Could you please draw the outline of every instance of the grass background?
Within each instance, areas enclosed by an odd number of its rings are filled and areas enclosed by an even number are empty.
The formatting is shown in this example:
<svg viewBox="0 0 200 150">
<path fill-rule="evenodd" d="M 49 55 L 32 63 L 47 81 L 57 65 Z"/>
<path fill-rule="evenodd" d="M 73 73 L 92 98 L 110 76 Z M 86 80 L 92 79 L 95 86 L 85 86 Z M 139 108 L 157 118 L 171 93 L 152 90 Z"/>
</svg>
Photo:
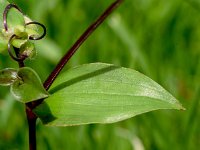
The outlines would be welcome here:
<svg viewBox="0 0 200 150">
<path fill-rule="evenodd" d="M 175 96 L 186 107 L 187 111 L 162 110 L 144 114 L 131 119 L 114 124 L 104 125 L 86 125 L 82 126 L 61 128 L 53 127 L 45 127 L 38 121 L 37 134 L 38 150 L 62 150 L 66 149 L 71 150 L 145 150 L 167 150 L 171 149 L 176 150 L 196 150 L 200 144 L 200 105 L 199 101 L 200 95 L 200 2 L 196 0 L 126 0 L 98 29 L 84 44 L 69 62 L 65 69 L 81 64 L 95 62 L 105 62 L 131 68 L 138 70 L 151 78 L 160 84 Z M 36 59 L 31 61 L 27 61 L 26 65 L 31 67 L 37 71 L 43 81 L 45 80 L 60 58 L 82 33 L 101 13 L 113 0 L 102 1 L 80 0 L 10 0 L 22 8 L 23 12 L 35 20 L 45 24 L 48 34 L 42 41 L 35 42 L 38 51 L 38 55 Z M 0 87 L 0 150 L 23 150 L 28 149 L 28 137 L 26 120 L 24 112 L 24 106 L 19 103 L 14 101 L 12 96 L 9 93 L 9 88 Z M 17 67 L 16 63 L 10 60 L 8 56 L 0 55 L 0 68 L 13 67 Z"/>
</svg>

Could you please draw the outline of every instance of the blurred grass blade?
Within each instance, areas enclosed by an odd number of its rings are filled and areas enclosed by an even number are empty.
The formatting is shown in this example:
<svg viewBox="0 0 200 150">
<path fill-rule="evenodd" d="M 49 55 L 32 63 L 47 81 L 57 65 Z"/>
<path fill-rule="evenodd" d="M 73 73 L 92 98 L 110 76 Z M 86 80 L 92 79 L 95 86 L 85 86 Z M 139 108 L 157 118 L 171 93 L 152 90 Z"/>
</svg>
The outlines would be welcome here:
<svg viewBox="0 0 200 150">
<path fill-rule="evenodd" d="M 150 73 L 150 69 L 147 60 L 148 60 L 145 55 L 142 51 L 137 43 L 137 38 L 134 37 L 134 34 L 129 31 L 125 24 L 121 23 L 123 22 L 121 16 L 116 14 L 112 16 L 112 17 L 109 21 L 109 25 L 114 32 L 127 47 L 129 50 L 133 58 L 132 61 L 133 62 L 134 60 L 139 62 L 146 73 Z"/>
<path fill-rule="evenodd" d="M 0 116 L 1 122 L 0 127 L 7 127 L 9 118 L 10 115 L 11 117 L 12 110 L 14 106 L 15 101 L 14 101 L 12 96 L 10 93 L 5 96 L 5 100 L 3 101 L 2 102 L 3 103 L 1 107 L 0 105 Z M 1 102 L 1 99 L 0 101 Z"/>
<path fill-rule="evenodd" d="M 41 56 L 43 57 L 50 62 L 54 64 L 56 64 L 62 56 L 61 49 L 59 45 L 56 45 L 58 44 L 54 41 L 48 38 L 45 38 L 45 40 L 39 41 L 38 42 L 35 46 L 38 51 L 39 55 L 43 55 Z"/>
<path fill-rule="evenodd" d="M 88 64 L 77 67 L 65 72 L 56 79 L 50 90 L 51 95 L 39 106 L 34 111 L 40 118 L 44 124 L 55 126 L 68 126 L 95 123 L 111 123 L 127 119 L 140 114 L 154 110 L 161 109 L 184 109 L 176 99 L 159 85 L 149 78 L 138 72 L 131 69 L 123 68 L 108 64 L 98 63 Z"/>
</svg>

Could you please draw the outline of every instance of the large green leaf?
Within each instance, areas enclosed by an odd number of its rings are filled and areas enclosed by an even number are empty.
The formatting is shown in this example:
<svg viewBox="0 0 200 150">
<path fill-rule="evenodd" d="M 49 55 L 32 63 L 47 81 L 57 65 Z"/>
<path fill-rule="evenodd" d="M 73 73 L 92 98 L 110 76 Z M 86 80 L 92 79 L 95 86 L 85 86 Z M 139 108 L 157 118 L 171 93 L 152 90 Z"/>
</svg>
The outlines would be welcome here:
<svg viewBox="0 0 200 150">
<path fill-rule="evenodd" d="M 18 78 L 15 80 L 11 86 L 11 91 L 15 98 L 19 101 L 25 103 L 40 99 L 48 97 L 48 94 L 44 88 L 40 79 L 36 72 L 32 69 L 27 67 L 23 67 L 22 69 L 21 67 L 17 73 Z"/>
<path fill-rule="evenodd" d="M 114 65 L 99 63 L 92 64 L 88 64 L 79 66 L 61 74 L 54 82 L 50 90 L 51 95 L 40 105 L 33 110 L 40 118 L 44 124 L 55 126 L 68 126 L 95 123 L 111 123 L 123 120 L 150 111 L 160 109 L 184 109 L 178 101 L 169 93 L 154 81 L 142 74 L 134 70 L 115 66 Z"/>
</svg>

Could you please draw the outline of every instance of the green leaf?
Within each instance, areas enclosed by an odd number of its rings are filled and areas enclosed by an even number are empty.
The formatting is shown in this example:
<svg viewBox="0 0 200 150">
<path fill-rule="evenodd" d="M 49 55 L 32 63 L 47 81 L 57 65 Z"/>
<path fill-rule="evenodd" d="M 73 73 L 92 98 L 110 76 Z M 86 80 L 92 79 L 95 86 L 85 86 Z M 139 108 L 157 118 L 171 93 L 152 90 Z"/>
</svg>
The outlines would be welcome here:
<svg viewBox="0 0 200 150">
<path fill-rule="evenodd" d="M 25 103 L 40 99 L 48 97 L 48 93 L 47 92 L 44 88 L 40 79 L 36 72 L 33 69 L 26 67 L 22 68 L 20 68 L 17 74 L 18 75 L 18 79 L 11 85 L 11 91 L 15 98 L 19 101 Z"/>
<path fill-rule="evenodd" d="M 20 54 L 23 55 L 24 55 L 31 59 L 35 57 L 36 55 L 36 51 L 35 47 L 33 43 L 29 41 L 25 42 L 25 43 L 21 45 L 20 50 Z"/>
<path fill-rule="evenodd" d="M 25 31 L 25 27 L 22 26 L 20 27 L 15 28 L 14 33 L 16 36 L 21 38 L 22 39 L 28 39 L 28 35 Z"/>
<path fill-rule="evenodd" d="M 8 86 L 12 84 L 17 78 L 17 70 L 10 68 L 5 68 L 7 69 L 0 70 L 0 85 L 4 86 Z"/>
<path fill-rule="evenodd" d="M 17 48 L 19 48 L 29 40 L 25 39 L 15 39 L 13 40 L 12 41 L 12 45 Z"/>
<path fill-rule="evenodd" d="M 92 64 L 88 64 L 79 66 L 61 74 L 55 81 L 50 89 L 51 95 L 40 105 L 33 110 L 40 118 L 44 124 L 54 126 L 68 126 L 95 123 L 111 123 L 127 119 L 140 114 L 159 109 L 184 109 L 178 101 L 169 93 L 159 85 L 149 78 L 142 74 L 134 70 L 115 66 L 114 65 L 99 63 Z"/>
</svg>

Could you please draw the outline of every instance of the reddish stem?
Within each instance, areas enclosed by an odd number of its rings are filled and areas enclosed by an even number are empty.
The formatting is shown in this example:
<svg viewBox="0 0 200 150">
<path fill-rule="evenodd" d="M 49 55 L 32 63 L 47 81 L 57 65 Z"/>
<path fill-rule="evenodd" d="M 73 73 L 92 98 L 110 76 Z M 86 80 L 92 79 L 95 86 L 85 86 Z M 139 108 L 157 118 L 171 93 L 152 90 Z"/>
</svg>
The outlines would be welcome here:
<svg viewBox="0 0 200 150">
<path fill-rule="evenodd" d="M 37 117 L 32 111 L 29 107 L 27 103 L 26 105 L 26 113 L 29 129 L 29 150 L 36 150 L 36 123 Z"/>
</svg>

